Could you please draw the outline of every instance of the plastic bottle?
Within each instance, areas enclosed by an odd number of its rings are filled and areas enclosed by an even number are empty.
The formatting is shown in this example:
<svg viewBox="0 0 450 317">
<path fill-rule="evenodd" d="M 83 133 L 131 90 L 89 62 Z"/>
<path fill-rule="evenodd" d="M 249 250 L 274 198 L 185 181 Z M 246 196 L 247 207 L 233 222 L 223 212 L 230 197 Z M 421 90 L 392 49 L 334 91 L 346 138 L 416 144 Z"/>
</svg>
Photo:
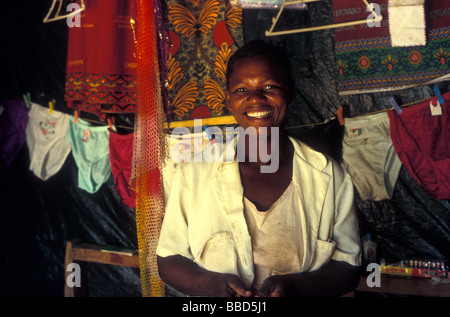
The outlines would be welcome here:
<svg viewBox="0 0 450 317">
<path fill-rule="evenodd" d="M 369 232 L 363 240 L 363 257 L 365 265 L 367 265 L 371 263 L 376 263 L 376 254 L 377 244 L 376 242 L 372 240 L 372 236 Z"/>
</svg>

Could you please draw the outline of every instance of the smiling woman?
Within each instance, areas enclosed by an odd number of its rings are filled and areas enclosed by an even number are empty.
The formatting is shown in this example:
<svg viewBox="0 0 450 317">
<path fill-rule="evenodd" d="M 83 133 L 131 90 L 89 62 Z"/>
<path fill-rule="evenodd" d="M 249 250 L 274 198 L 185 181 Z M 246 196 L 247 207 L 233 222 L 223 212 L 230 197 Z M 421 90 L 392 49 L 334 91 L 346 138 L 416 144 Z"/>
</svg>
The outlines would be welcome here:
<svg viewBox="0 0 450 317">
<path fill-rule="evenodd" d="M 258 40 L 248 42 L 231 56 L 227 67 L 226 78 L 225 105 L 234 115 L 242 131 L 253 133 L 239 133 L 233 145 L 236 154 L 225 160 L 209 162 L 187 162 L 178 166 L 172 181 L 157 251 L 160 277 L 169 285 L 188 295 L 213 296 L 335 296 L 347 293 L 359 283 L 360 248 L 358 228 L 353 200 L 353 186 L 350 178 L 333 159 L 315 151 L 287 135 L 284 126 L 287 105 L 294 100 L 295 92 L 287 58 L 280 49 Z M 263 146 L 270 159 L 266 161 L 252 154 Z M 275 159 L 278 167 L 269 173 L 262 172 L 262 167 L 270 166 Z M 235 156 L 245 152 L 243 157 Z"/>
</svg>

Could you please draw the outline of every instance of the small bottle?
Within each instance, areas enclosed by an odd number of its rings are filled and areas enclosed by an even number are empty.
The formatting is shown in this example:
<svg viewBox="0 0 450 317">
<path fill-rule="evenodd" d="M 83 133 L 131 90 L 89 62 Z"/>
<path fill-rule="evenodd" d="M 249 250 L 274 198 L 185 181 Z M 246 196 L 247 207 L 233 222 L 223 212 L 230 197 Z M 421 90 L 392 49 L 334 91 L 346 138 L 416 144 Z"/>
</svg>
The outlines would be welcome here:
<svg viewBox="0 0 450 317">
<path fill-rule="evenodd" d="M 377 243 L 371 239 L 373 238 L 369 232 L 365 237 L 363 241 L 363 256 L 365 265 L 367 265 L 371 263 L 376 263 L 376 255 Z"/>
</svg>

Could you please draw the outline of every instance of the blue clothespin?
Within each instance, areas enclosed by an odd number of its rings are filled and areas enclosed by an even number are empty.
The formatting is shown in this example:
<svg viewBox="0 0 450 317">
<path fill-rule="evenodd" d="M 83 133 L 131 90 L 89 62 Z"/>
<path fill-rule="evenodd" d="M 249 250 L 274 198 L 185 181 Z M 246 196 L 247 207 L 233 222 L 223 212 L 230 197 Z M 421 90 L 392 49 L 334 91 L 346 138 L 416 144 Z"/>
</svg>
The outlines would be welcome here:
<svg viewBox="0 0 450 317">
<path fill-rule="evenodd" d="M 445 101 L 444 100 L 439 89 L 439 88 L 438 84 L 435 84 L 433 88 L 434 91 L 436 96 L 437 97 L 440 104 L 443 105 Z"/>
<path fill-rule="evenodd" d="M 401 115 L 402 114 L 402 110 L 395 100 L 395 98 L 394 97 L 390 97 L 389 100 L 391 104 L 397 113 L 397 114 Z"/>
<path fill-rule="evenodd" d="M 203 128 L 205 131 L 209 140 L 213 140 L 214 138 L 214 136 L 208 128 L 207 130 L 208 126 L 206 125 L 204 125 Z"/>
</svg>

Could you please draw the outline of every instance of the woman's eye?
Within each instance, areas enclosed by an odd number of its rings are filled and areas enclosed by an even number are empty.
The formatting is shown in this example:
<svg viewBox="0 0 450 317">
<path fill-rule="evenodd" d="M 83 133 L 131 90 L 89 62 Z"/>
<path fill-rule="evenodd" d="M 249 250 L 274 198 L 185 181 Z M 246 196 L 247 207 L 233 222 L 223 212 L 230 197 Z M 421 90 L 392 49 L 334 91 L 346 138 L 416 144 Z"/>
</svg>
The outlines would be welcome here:
<svg viewBox="0 0 450 317">
<path fill-rule="evenodd" d="M 237 93 L 241 92 L 245 92 L 246 90 L 247 89 L 240 87 L 242 88 L 238 88 L 233 91 L 235 92 L 239 92 Z"/>
<path fill-rule="evenodd" d="M 279 88 L 278 86 L 273 84 L 268 84 L 270 85 L 266 85 L 265 88 L 267 90 L 275 89 Z"/>
</svg>

